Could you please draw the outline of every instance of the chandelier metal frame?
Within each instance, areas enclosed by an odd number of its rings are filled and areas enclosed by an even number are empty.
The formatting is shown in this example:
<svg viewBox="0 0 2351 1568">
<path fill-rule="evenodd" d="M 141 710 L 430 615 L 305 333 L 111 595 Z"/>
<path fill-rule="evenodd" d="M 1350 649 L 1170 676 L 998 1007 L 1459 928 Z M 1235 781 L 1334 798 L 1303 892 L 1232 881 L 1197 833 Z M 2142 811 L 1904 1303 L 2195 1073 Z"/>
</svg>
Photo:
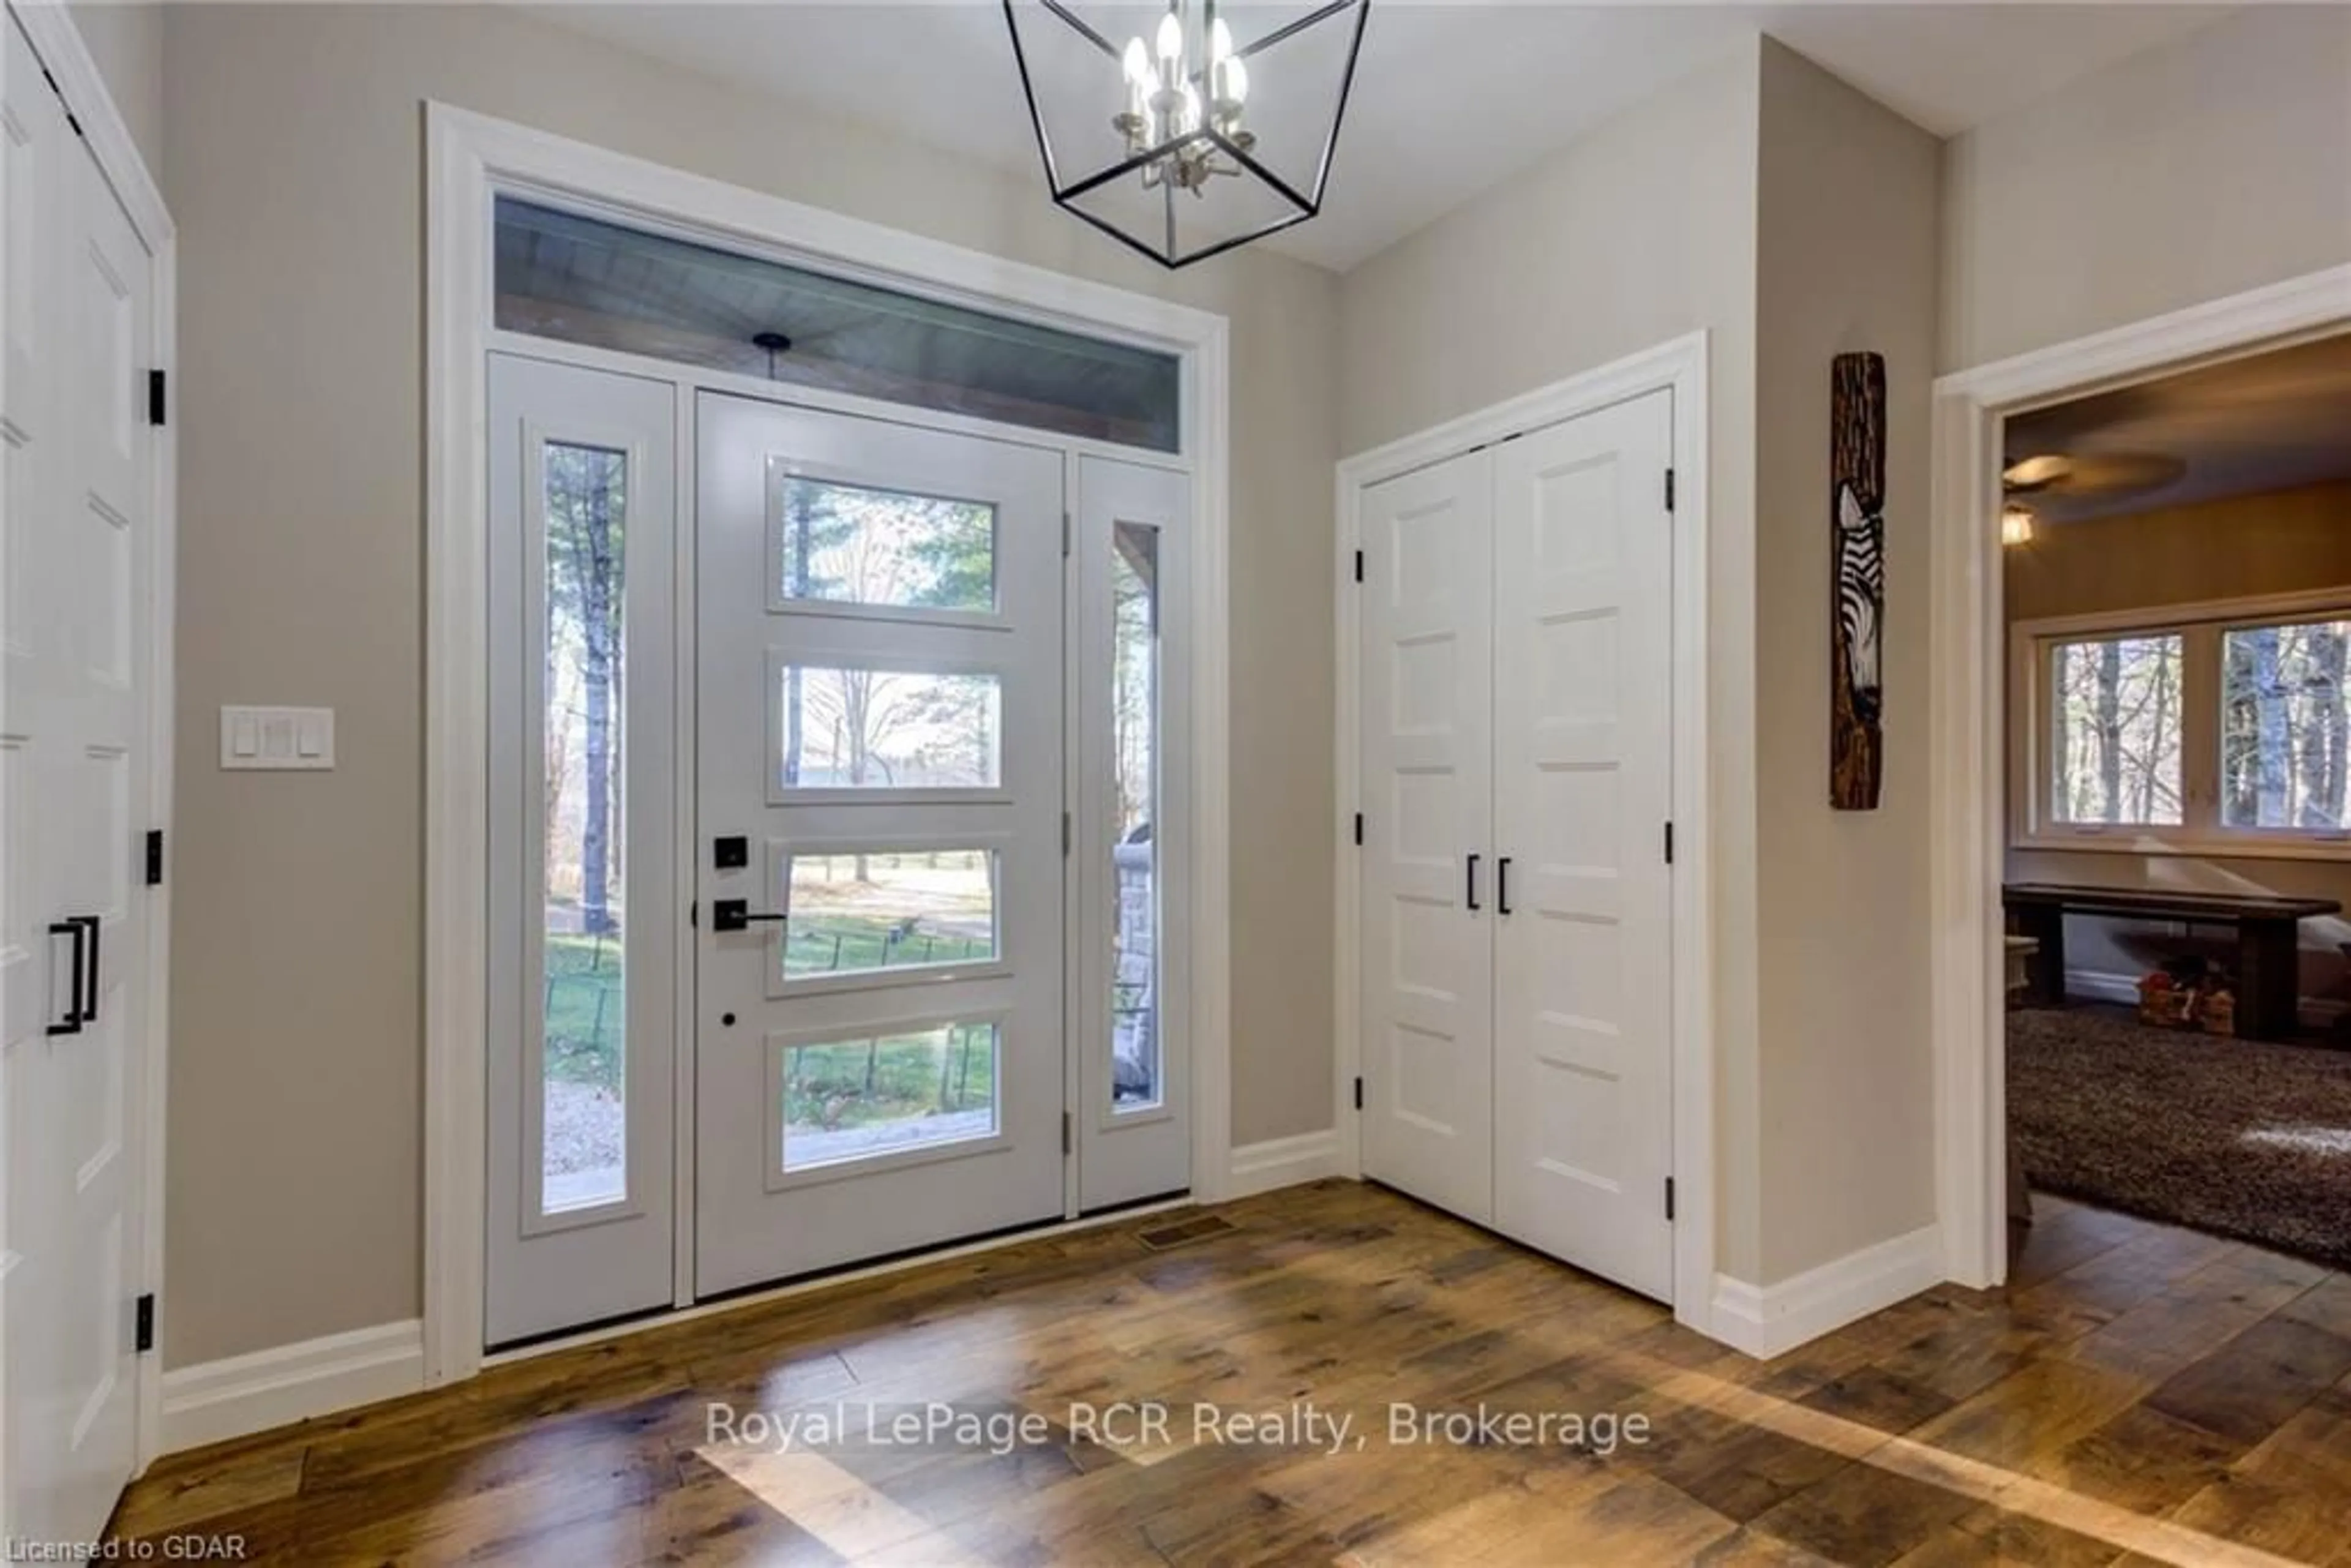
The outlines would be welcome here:
<svg viewBox="0 0 2351 1568">
<path fill-rule="evenodd" d="M 1228 58 L 1241 62 L 1321 24 L 1353 21 L 1336 99 L 1309 188 L 1303 192 L 1268 168 L 1255 154 L 1256 136 L 1212 111 L 1150 145 L 1143 145 L 1140 118 L 1123 111 L 1105 118 L 1127 141 L 1129 155 L 1074 178 L 1065 178 L 1041 110 L 1015 0 L 1001 0 L 1024 97 L 1054 203 L 1112 238 L 1174 271 L 1310 220 L 1319 214 L 1353 81 L 1371 0 L 1332 0 L 1254 40 L 1235 46 Z M 1292 210 L 1263 225 L 1186 252 L 1177 250 L 1177 193 L 1202 194 L 1217 175 L 1255 177 L 1281 198 Z M 1123 177 L 1138 176 L 1162 194 L 1163 229 L 1157 244 L 1132 234 L 1079 204 L 1081 198 Z M 1113 83 L 1123 81 L 1123 49 L 1071 11 L 1063 0 L 1033 0 L 1036 6 L 1076 33 L 1111 65 Z M 1194 87 L 1205 89 L 1209 65 L 1192 76 Z M 1213 25 L 1217 5 L 1207 0 L 1207 16 Z M 1181 14 L 1178 4 L 1170 3 L 1170 15 Z"/>
</svg>

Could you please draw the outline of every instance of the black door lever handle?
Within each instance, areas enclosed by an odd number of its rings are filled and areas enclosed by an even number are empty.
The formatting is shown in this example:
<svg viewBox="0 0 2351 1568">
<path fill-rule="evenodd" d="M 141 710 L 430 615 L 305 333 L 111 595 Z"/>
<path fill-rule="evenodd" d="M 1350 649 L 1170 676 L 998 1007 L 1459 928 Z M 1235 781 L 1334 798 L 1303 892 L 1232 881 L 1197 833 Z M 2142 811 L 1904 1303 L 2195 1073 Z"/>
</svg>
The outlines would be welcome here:
<svg viewBox="0 0 2351 1568">
<path fill-rule="evenodd" d="M 84 1020 L 81 1005 L 89 927 L 78 918 L 52 923 L 47 929 L 47 936 L 70 937 L 72 944 L 71 974 L 62 1019 L 46 1025 L 45 1033 L 49 1038 L 80 1032 Z"/>
<path fill-rule="evenodd" d="M 788 914 L 748 911 L 747 900 L 740 899 L 715 900 L 712 905 L 713 929 L 716 933 L 739 932 L 747 929 L 751 925 L 769 923 L 781 924 L 789 920 Z"/>
<path fill-rule="evenodd" d="M 101 990 L 100 967 L 100 943 L 101 917 L 94 915 L 70 917 L 70 923 L 88 929 L 88 962 L 84 982 L 85 991 L 78 1015 L 80 1023 L 93 1023 L 99 1019 L 99 1003 Z"/>
</svg>

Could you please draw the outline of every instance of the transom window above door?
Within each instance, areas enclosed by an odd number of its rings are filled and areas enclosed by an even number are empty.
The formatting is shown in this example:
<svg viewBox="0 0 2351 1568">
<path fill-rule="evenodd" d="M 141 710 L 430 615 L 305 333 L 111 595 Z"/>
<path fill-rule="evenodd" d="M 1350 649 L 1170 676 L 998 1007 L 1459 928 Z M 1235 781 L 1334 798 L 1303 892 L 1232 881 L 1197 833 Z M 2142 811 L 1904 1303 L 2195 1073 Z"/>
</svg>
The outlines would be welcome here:
<svg viewBox="0 0 2351 1568">
<path fill-rule="evenodd" d="M 1107 340 L 627 226 L 507 195 L 495 202 L 495 324 L 501 329 L 1162 452 L 1179 451 L 1182 372 L 1178 355 Z"/>
</svg>

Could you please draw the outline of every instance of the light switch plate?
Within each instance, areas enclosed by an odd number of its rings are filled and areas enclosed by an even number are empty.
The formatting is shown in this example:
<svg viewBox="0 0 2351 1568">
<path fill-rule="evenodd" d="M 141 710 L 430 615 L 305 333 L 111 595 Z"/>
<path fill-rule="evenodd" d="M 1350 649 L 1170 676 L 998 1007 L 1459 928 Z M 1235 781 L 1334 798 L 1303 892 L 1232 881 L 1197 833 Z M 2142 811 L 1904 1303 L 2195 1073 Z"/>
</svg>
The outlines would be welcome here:
<svg viewBox="0 0 2351 1568">
<path fill-rule="evenodd" d="M 229 770 L 324 770 L 335 768 L 334 711 L 329 708 L 268 706 L 224 706 L 221 711 L 221 768 Z"/>
</svg>

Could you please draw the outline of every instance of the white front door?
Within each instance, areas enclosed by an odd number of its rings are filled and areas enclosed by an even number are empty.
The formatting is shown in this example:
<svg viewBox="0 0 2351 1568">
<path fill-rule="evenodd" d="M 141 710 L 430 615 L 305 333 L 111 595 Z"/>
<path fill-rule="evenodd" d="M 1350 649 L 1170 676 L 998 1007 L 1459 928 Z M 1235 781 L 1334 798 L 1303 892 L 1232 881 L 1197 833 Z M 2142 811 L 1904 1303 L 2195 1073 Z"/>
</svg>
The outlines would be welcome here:
<svg viewBox="0 0 2351 1568">
<path fill-rule="evenodd" d="M 705 392 L 697 407 L 696 801 L 696 1291 L 702 1296 L 1060 1217 L 1064 1213 L 1063 459 L 1056 450 Z"/>
<path fill-rule="evenodd" d="M 1653 1297 L 1670 1298 L 1674 1281 L 1665 1182 L 1671 1172 L 1671 886 L 1663 838 L 1671 811 L 1671 523 L 1662 480 L 1671 463 L 1671 393 L 1663 390 L 1531 434 L 1496 448 L 1493 520 L 1495 773 L 1495 1228 Z"/>
<path fill-rule="evenodd" d="M 489 1169 L 486 1304 L 486 1341 L 494 1346 L 674 1305 L 674 946 L 679 919 L 674 841 L 678 796 L 668 738 L 674 731 L 675 391 L 668 382 L 498 354 L 488 361 L 491 701 Z"/>
<path fill-rule="evenodd" d="M 1493 1196 L 1492 789 L 1491 458 L 1479 451 L 1369 488 L 1362 505 L 1361 732 L 1364 802 L 1361 922 L 1364 1169 L 1374 1177 L 1476 1221 L 1491 1218 Z"/>
<path fill-rule="evenodd" d="M 0 1103 L 5 1104 L 5 1235 L 0 1235 L 0 1422 L 5 1422 L 0 1531 L 14 1541 L 86 1542 L 97 1539 L 136 1459 L 135 1302 L 140 1287 L 146 899 L 141 848 L 150 778 L 147 730 L 152 680 L 153 473 L 145 398 L 152 263 L 12 17 L 8 24 L 0 151 L 5 157 L 6 377 L 0 424 L 5 467 L 0 525 Z"/>
</svg>

